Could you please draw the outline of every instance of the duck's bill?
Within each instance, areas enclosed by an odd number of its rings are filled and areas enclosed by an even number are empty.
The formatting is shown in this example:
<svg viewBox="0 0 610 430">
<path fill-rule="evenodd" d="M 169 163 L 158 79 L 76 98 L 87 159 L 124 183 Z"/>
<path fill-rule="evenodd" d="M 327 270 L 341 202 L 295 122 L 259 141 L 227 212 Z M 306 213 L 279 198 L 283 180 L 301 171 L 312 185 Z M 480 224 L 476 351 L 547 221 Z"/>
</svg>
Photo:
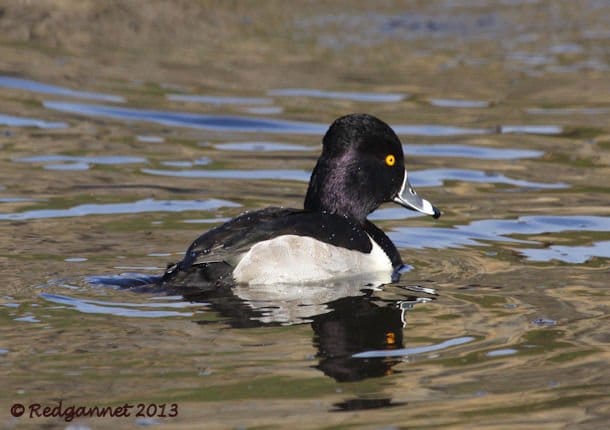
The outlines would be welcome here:
<svg viewBox="0 0 610 430">
<path fill-rule="evenodd" d="M 409 209 L 433 216 L 435 218 L 439 218 L 441 214 L 440 210 L 434 206 L 428 201 L 420 197 L 415 191 L 408 180 L 407 172 L 405 171 L 403 183 L 401 189 L 393 201 Z"/>
</svg>

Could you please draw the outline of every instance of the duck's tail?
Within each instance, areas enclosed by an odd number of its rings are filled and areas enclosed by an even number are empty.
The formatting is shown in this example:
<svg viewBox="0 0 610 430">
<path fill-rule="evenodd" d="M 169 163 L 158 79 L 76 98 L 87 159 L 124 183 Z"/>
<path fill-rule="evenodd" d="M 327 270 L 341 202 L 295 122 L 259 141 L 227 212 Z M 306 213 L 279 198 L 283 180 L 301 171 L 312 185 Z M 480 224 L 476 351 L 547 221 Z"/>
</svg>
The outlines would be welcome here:
<svg viewBox="0 0 610 430">
<path fill-rule="evenodd" d="M 231 285 L 235 284 L 232 274 L 233 267 L 222 260 L 221 262 L 213 262 L 190 265 L 186 268 L 182 267 L 181 262 L 169 265 L 163 275 L 159 280 L 159 285 L 170 288 L 207 288 L 221 286 Z"/>
</svg>

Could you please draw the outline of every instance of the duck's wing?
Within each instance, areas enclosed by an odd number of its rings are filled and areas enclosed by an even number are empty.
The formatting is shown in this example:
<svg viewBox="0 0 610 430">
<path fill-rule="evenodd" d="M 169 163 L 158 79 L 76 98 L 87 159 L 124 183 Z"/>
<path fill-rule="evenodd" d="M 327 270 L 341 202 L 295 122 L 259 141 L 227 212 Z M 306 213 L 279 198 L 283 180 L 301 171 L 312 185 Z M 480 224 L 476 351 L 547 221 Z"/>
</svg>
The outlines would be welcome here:
<svg viewBox="0 0 610 430">
<path fill-rule="evenodd" d="M 294 209 L 269 208 L 245 213 L 199 236 L 189 247 L 181 264 L 181 269 L 184 270 L 193 265 L 215 262 L 224 262 L 232 264 L 231 257 L 247 250 L 255 242 L 267 239 L 270 232 L 270 227 L 275 224 L 276 220 L 290 216 L 301 211 Z"/>
<path fill-rule="evenodd" d="M 348 219 L 337 215 L 313 212 L 307 212 L 295 209 L 269 208 L 243 214 L 222 225 L 203 234 L 190 245 L 182 261 L 168 268 L 164 278 L 175 272 L 188 270 L 194 266 L 207 265 L 211 263 L 222 263 L 231 266 L 236 265 L 236 260 L 255 243 L 284 235 L 308 236 L 329 244 L 368 253 L 372 247 L 369 237 L 362 227 Z"/>
</svg>

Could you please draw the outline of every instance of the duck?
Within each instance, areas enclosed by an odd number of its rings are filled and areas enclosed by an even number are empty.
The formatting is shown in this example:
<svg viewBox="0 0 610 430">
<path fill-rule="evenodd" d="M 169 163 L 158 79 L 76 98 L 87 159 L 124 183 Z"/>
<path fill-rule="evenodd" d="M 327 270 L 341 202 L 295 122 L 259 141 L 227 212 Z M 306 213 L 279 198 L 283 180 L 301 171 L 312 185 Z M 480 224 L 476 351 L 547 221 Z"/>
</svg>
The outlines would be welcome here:
<svg viewBox="0 0 610 430">
<path fill-rule="evenodd" d="M 322 151 L 312 172 L 304 201 L 303 209 L 275 207 L 246 212 L 203 234 L 193 241 L 186 251 L 182 260 L 169 266 L 160 279 L 162 284 L 177 287 L 185 286 L 303 284 L 371 276 L 388 282 L 403 266 L 401 255 L 389 237 L 366 217 L 385 203 L 395 203 L 405 208 L 438 218 L 442 213 L 438 208 L 418 195 L 410 184 L 401 142 L 390 125 L 370 114 L 356 113 L 340 117 L 331 124 L 322 140 Z"/>
</svg>

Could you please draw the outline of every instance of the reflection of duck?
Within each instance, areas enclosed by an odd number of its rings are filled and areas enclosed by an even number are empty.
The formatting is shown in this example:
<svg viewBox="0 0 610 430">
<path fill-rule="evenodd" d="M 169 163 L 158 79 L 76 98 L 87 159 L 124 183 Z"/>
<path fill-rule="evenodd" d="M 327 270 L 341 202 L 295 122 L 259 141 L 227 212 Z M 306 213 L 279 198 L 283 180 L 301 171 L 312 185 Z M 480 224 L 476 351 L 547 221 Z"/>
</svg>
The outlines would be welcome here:
<svg viewBox="0 0 610 430">
<path fill-rule="evenodd" d="M 292 286 L 280 290 L 274 287 L 260 288 L 221 286 L 204 290 L 182 289 L 185 299 L 209 303 L 232 326 L 241 328 L 277 324 L 288 324 L 311 323 L 314 332 L 313 343 L 317 349 L 319 362 L 315 367 L 338 381 L 353 381 L 390 374 L 394 365 L 400 362 L 401 358 L 355 358 L 354 354 L 370 351 L 399 350 L 403 348 L 403 329 L 405 322 L 405 312 L 411 308 L 410 304 L 420 302 L 421 298 L 410 296 L 399 302 L 382 300 L 375 296 L 375 289 L 362 290 L 363 286 L 355 283 L 339 283 L 326 287 L 315 286 L 299 288 Z"/>
<path fill-rule="evenodd" d="M 387 124 L 372 116 L 363 114 L 353 114 L 337 119 L 324 136 L 322 153 L 312 174 L 304 204 L 304 210 L 271 208 L 244 214 L 202 235 L 191 244 L 182 261 L 168 268 L 161 281 L 168 286 L 235 283 L 246 284 L 259 284 L 318 281 L 371 273 L 381 273 L 385 282 L 389 281 L 393 271 L 402 265 L 402 260 L 394 245 L 384 232 L 367 220 L 367 216 L 385 202 L 395 202 L 409 208 L 438 218 L 440 211 L 427 201 L 419 197 L 410 185 L 404 164 L 402 146 L 397 136 Z"/>
<path fill-rule="evenodd" d="M 346 297 L 328 305 L 333 310 L 329 313 L 317 316 L 311 324 L 314 331 L 314 343 L 318 350 L 319 363 L 316 367 L 340 382 L 355 381 L 370 377 L 384 376 L 390 373 L 393 366 L 401 360 L 394 359 L 361 359 L 351 357 L 355 353 L 370 350 L 394 349 L 403 347 L 403 325 L 400 310 L 394 306 L 381 307 L 369 299 L 361 297 Z"/>
<path fill-rule="evenodd" d="M 292 284 L 257 285 L 238 285 L 233 287 L 233 293 L 246 302 L 252 308 L 264 311 L 259 320 L 264 323 L 299 324 L 311 321 L 313 317 L 332 311 L 328 304 L 345 297 L 363 296 L 364 285 L 374 286 L 381 285 L 385 280 L 371 277 L 370 279 L 342 280 L 318 285 L 308 284 L 304 285 Z"/>
</svg>

